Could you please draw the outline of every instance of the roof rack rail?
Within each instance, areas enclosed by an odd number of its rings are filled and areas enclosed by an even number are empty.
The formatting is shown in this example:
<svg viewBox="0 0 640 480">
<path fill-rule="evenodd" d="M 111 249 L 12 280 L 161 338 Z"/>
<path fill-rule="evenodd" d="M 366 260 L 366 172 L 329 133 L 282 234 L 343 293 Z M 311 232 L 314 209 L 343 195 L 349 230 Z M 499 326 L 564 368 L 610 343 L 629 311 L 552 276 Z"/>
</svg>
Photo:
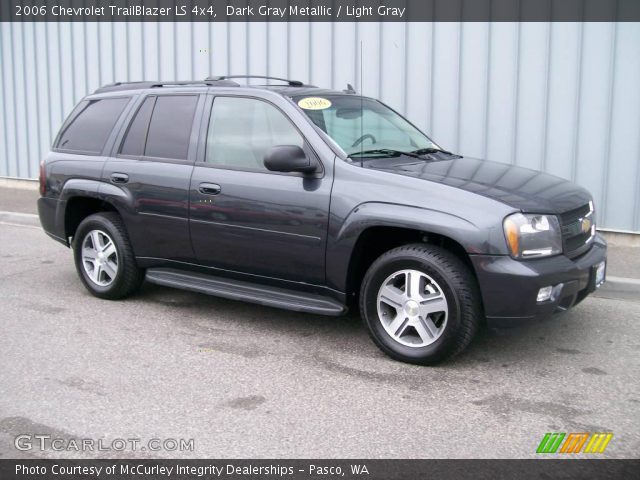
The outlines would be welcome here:
<svg viewBox="0 0 640 480">
<path fill-rule="evenodd" d="M 291 80 L 283 78 L 277 77 L 268 76 L 252 75 L 229 75 L 227 76 L 215 76 L 207 77 L 204 81 L 222 81 L 230 79 L 240 78 L 244 78 L 251 79 L 251 78 L 260 79 L 273 80 L 285 82 L 290 86 L 300 87 L 305 85 L 303 82 L 296 80 Z"/>
<path fill-rule="evenodd" d="M 144 89 L 177 86 L 239 86 L 238 83 L 228 80 L 207 79 L 203 81 L 173 81 L 169 82 L 155 81 L 143 81 L 121 82 L 117 82 L 105 85 L 99 88 L 94 91 L 95 94 L 116 91 L 125 90 Z"/>
</svg>

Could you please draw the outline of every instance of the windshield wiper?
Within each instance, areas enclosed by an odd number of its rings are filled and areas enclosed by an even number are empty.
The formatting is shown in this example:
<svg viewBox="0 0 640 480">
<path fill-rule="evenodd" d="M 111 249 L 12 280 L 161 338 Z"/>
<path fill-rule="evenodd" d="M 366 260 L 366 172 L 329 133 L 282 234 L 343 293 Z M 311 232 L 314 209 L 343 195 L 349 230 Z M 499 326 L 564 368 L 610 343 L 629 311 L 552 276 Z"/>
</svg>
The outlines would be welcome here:
<svg viewBox="0 0 640 480">
<path fill-rule="evenodd" d="M 352 158 L 355 156 L 365 156 L 368 154 L 385 154 L 389 156 L 399 156 L 403 155 L 424 160 L 424 155 L 439 153 L 459 157 L 459 155 L 453 153 L 439 148 L 431 147 L 423 148 L 412 151 L 403 151 L 385 148 L 373 149 L 355 152 L 348 155 L 348 158 Z"/>
<path fill-rule="evenodd" d="M 429 147 L 427 148 L 423 148 L 412 151 L 410 153 L 418 155 L 423 155 L 437 153 L 442 153 L 450 155 L 456 155 L 451 152 L 438 148 L 433 147 Z"/>
<path fill-rule="evenodd" d="M 385 154 L 389 156 L 396 156 L 405 155 L 411 157 L 422 159 L 419 153 L 413 152 L 408 152 L 391 149 L 382 148 L 380 149 L 373 149 L 355 152 L 348 155 L 348 158 L 352 158 L 355 156 L 365 156 L 369 154 Z"/>
</svg>

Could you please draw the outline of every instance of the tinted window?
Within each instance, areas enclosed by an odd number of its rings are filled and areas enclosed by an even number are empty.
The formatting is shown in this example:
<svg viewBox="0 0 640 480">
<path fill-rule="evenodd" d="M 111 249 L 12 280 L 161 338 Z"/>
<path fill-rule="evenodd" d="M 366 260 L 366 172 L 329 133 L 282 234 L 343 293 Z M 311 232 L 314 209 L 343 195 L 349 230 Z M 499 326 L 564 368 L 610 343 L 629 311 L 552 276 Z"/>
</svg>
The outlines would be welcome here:
<svg viewBox="0 0 640 480">
<path fill-rule="evenodd" d="M 128 102 L 130 98 L 116 98 L 112 99 L 106 99 L 82 101 L 74 111 L 71 119 L 60 133 L 56 148 L 78 152 L 100 154 L 114 125 Z"/>
<path fill-rule="evenodd" d="M 148 127 L 156 97 L 148 97 L 144 102 L 137 112 L 129 127 L 122 146 L 120 153 L 124 155 L 138 156 L 142 156 L 144 153 Z"/>
<path fill-rule="evenodd" d="M 198 97 L 194 95 L 182 95 L 178 96 L 158 96 L 156 101 L 148 131 L 145 156 L 177 159 L 186 159 L 188 151 L 194 116 Z"/>
<path fill-rule="evenodd" d="M 213 164 L 244 169 L 267 171 L 263 162 L 264 156 L 268 149 L 276 145 L 294 145 L 303 146 L 303 138 L 288 119 L 277 108 L 266 102 L 254 99 L 234 97 L 217 97 L 214 101 L 207 134 L 206 161 Z"/>
</svg>

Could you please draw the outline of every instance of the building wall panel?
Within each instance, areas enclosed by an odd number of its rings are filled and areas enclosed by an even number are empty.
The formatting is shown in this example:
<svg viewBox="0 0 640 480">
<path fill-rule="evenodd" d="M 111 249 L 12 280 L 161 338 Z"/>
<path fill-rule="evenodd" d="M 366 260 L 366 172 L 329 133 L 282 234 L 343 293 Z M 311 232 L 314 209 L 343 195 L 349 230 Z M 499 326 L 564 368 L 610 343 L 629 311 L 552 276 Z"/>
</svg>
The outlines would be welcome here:
<svg viewBox="0 0 640 480">
<path fill-rule="evenodd" d="M 0 25 L 0 155 L 0 177 L 34 178 L 40 161 L 65 117 L 85 94 L 113 81 L 199 79 L 211 74 L 244 73 L 297 78 L 319 86 L 345 89 L 348 82 L 364 94 L 377 97 L 403 113 L 444 147 L 468 155 L 540 169 L 577 182 L 593 192 L 602 227 L 640 233 L 640 25 L 636 23 L 323 23 L 281 23 L 5 23 Z"/>
</svg>

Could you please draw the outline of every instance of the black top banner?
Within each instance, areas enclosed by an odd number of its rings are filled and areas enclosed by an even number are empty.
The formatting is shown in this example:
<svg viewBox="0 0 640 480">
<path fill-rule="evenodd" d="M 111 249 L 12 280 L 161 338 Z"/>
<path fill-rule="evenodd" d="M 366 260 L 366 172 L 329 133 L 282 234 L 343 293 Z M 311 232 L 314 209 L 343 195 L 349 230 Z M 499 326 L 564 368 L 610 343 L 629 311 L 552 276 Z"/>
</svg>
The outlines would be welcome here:
<svg viewBox="0 0 640 480">
<path fill-rule="evenodd" d="M 515 21 L 530 22 L 610 22 L 640 22 L 640 0 L 101 0 L 3 0 L 0 4 L 0 22 L 60 22 L 114 22 L 160 22 L 164 21 L 205 22 L 448 22 L 511 22 Z"/>
</svg>

